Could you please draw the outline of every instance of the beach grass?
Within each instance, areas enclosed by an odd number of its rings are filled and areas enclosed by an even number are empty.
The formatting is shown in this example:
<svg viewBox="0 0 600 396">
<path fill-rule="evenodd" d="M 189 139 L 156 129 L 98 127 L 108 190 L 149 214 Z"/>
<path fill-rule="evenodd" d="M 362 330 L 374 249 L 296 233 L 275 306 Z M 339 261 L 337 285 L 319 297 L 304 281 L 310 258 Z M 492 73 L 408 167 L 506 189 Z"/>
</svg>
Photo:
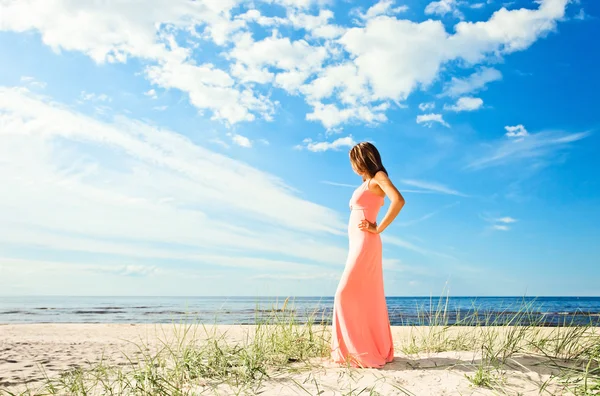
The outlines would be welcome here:
<svg viewBox="0 0 600 396">
<path fill-rule="evenodd" d="M 297 394 L 326 394 L 325 386 L 319 382 L 319 373 L 330 351 L 330 329 L 325 318 L 316 311 L 301 323 L 292 302 L 285 300 L 282 307 L 270 307 L 267 311 L 257 307 L 256 324 L 245 326 L 244 337 L 233 337 L 216 325 L 174 323 L 170 326 L 162 326 L 158 346 L 143 339 L 129 341 L 137 352 L 126 355 L 126 364 L 115 365 L 105 359 L 63 372 L 60 376 L 46 377 L 45 384 L 18 393 L 0 390 L 0 395 L 210 395 L 238 395 L 261 394 L 269 383 L 277 382 L 286 383 L 298 390 Z M 565 322 L 555 327 L 545 327 L 531 317 L 532 302 L 524 302 L 522 307 L 505 315 L 491 315 L 475 310 L 465 317 L 457 319 L 449 310 L 447 296 L 420 312 L 424 324 L 411 326 L 406 338 L 394 340 L 396 350 L 403 353 L 408 367 L 421 356 L 458 351 L 471 352 L 471 358 L 451 361 L 442 369 L 465 371 L 464 376 L 474 388 L 491 389 L 497 394 L 520 394 L 519 389 L 511 389 L 511 372 L 546 374 L 531 380 L 531 384 L 542 394 L 600 395 L 600 334 L 596 323 L 590 318 L 589 326 Z M 383 382 L 397 390 L 397 394 L 413 394 L 404 384 L 389 382 L 383 372 L 379 378 L 366 386 L 360 382 L 361 370 L 348 367 L 339 369 L 336 395 L 372 395 L 385 394 L 377 387 Z"/>
</svg>

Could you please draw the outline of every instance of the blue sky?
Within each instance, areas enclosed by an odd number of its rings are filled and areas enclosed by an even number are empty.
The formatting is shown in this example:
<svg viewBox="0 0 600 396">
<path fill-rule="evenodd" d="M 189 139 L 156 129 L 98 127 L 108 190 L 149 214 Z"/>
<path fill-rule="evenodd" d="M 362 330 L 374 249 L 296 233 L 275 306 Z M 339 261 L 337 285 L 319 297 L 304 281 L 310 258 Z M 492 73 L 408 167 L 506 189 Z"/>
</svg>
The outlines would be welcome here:
<svg viewBox="0 0 600 396">
<path fill-rule="evenodd" d="M 406 197 L 406 207 L 383 235 L 386 294 L 390 295 L 437 295 L 447 286 L 452 295 L 598 295 L 600 215 L 598 108 L 600 45 L 600 5 L 592 0 L 490 1 L 403 1 L 239 0 L 192 2 L 184 0 L 84 4 L 28 0 L 0 4 L 0 222 L 0 294 L 129 295 L 333 295 L 345 263 L 349 196 L 360 181 L 349 166 L 347 152 L 356 141 L 374 141 L 395 184 Z"/>
</svg>

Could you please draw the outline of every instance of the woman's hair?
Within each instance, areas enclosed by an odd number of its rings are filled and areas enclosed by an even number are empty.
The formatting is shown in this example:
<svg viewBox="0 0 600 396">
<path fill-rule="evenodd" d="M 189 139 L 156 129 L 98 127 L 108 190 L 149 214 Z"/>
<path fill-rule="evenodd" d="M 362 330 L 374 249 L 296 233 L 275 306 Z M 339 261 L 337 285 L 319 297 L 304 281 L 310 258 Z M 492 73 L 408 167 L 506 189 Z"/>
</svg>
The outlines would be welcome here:
<svg viewBox="0 0 600 396">
<path fill-rule="evenodd" d="M 372 179 L 378 171 L 382 171 L 387 175 L 387 171 L 382 163 L 380 154 L 374 145 L 368 142 L 361 142 L 354 146 L 349 152 L 350 160 L 356 170 L 367 175 Z"/>
</svg>

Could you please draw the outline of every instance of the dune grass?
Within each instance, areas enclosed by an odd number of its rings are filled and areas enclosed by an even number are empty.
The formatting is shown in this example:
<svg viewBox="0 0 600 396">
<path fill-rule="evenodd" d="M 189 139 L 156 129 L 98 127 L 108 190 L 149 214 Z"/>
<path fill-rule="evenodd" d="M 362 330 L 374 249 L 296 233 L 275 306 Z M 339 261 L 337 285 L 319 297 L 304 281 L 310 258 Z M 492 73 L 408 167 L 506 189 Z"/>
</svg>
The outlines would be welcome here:
<svg viewBox="0 0 600 396">
<path fill-rule="evenodd" d="M 171 333 L 163 327 L 159 345 L 150 345 L 146 340 L 131 341 L 137 353 L 127 355 L 127 364 L 115 365 L 105 360 L 62 373 L 59 377 L 47 378 L 42 388 L 26 390 L 18 395 L 199 395 L 235 395 L 260 394 L 266 382 L 287 379 L 302 394 L 321 394 L 325 392 L 314 373 L 329 354 L 330 332 L 327 319 L 315 313 L 303 324 L 298 321 L 293 305 L 286 299 L 282 308 L 274 307 L 267 316 L 259 308 L 255 325 L 248 326 L 244 339 L 232 338 L 218 327 L 199 324 L 173 324 Z M 600 334 L 594 322 L 584 326 L 564 323 L 557 327 L 545 328 L 531 318 L 531 303 L 526 303 L 516 312 L 504 315 L 502 321 L 475 310 L 466 317 L 458 319 L 451 325 L 447 296 L 421 312 L 424 325 L 411 326 L 408 339 L 396 340 L 396 351 L 405 353 L 408 360 L 421 355 L 452 351 L 473 351 L 473 359 L 452 364 L 447 369 L 462 369 L 472 386 L 491 389 L 500 394 L 519 394 L 510 390 L 507 372 L 511 370 L 529 371 L 532 363 L 537 369 L 549 373 L 545 382 L 535 384 L 541 394 L 600 395 Z M 359 387 L 353 377 L 359 370 L 347 367 L 339 374 L 345 378 L 338 392 L 345 395 L 379 395 L 378 383 Z M 392 385 L 401 394 L 412 394 L 401 385 Z M 0 395 L 17 395 L 8 391 L 0 389 Z M 297 374 L 303 375 L 305 380 L 299 381 Z"/>
</svg>

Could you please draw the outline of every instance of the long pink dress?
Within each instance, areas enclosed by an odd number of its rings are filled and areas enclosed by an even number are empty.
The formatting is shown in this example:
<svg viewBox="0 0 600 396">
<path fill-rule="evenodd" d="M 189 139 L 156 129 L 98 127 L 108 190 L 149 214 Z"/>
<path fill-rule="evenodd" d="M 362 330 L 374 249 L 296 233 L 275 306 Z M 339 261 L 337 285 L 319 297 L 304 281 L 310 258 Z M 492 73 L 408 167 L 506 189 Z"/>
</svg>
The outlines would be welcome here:
<svg viewBox="0 0 600 396">
<path fill-rule="evenodd" d="M 367 367 L 378 368 L 393 360 L 394 350 L 384 290 L 382 266 L 382 247 L 380 235 L 361 230 L 358 226 L 361 220 L 365 218 L 371 222 L 375 222 L 380 209 L 384 202 L 384 198 L 368 190 L 369 180 L 355 190 L 350 201 L 351 214 L 348 227 L 349 241 L 349 252 L 344 271 L 335 295 L 333 314 L 331 356 L 335 363 L 348 364 L 354 367 Z"/>
</svg>

